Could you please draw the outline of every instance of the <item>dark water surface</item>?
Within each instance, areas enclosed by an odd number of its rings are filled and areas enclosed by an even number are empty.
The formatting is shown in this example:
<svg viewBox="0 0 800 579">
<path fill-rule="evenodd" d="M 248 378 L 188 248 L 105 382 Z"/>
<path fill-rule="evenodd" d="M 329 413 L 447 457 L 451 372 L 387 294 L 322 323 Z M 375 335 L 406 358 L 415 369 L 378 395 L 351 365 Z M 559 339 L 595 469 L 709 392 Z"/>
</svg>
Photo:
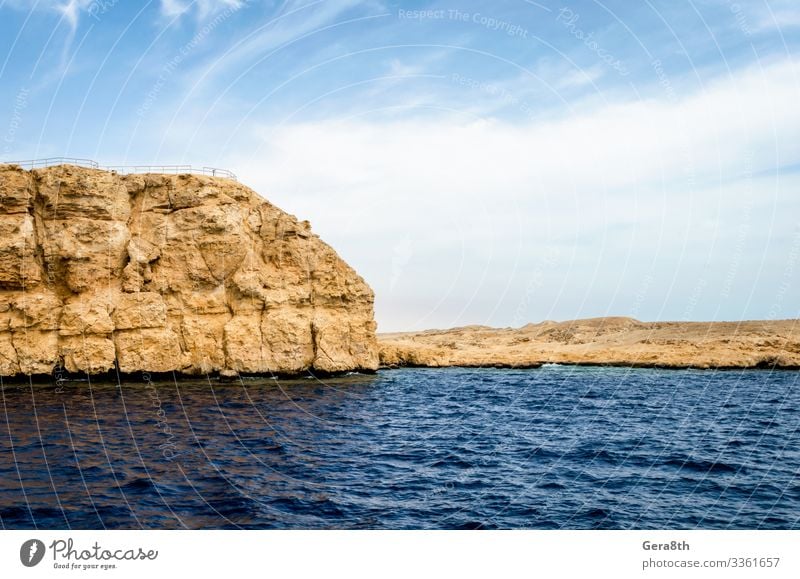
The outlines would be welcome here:
<svg viewBox="0 0 800 579">
<path fill-rule="evenodd" d="M 673 371 L 614 368 L 547 367 L 533 370 L 406 369 L 323 381 L 248 380 L 243 383 L 189 382 L 68 383 L 58 390 L 55 385 L 3 385 L 0 412 L 0 525 L 4 528 L 582 528 L 800 528 L 800 372 Z"/>
</svg>

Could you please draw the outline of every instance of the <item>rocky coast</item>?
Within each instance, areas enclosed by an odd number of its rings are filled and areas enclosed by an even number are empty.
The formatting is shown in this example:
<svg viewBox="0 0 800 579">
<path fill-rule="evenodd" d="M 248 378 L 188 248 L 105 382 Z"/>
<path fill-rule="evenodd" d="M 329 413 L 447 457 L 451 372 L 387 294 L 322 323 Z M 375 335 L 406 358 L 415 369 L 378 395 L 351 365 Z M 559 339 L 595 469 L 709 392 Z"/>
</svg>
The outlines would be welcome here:
<svg viewBox="0 0 800 579">
<path fill-rule="evenodd" d="M 403 333 L 379 334 L 381 364 L 386 367 L 416 366 L 423 367 L 444 367 L 451 366 L 528 368 L 550 363 L 564 364 L 678 368 L 717 368 L 722 369 L 771 368 L 800 369 L 800 320 L 724 322 L 642 322 L 628 317 L 607 317 L 560 322 L 547 321 L 516 328 L 496 328 L 477 326 Z"/>
</svg>

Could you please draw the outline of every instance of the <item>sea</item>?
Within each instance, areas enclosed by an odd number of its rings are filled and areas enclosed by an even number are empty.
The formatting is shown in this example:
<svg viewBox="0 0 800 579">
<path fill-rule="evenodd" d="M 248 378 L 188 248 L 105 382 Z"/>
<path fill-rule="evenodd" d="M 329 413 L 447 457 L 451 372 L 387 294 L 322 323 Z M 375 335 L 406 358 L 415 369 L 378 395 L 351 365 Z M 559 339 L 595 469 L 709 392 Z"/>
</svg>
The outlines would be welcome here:
<svg viewBox="0 0 800 579">
<path fill-rule="evenodd" d="M 308 376 L 300 379 L 246 378 L 225 383 L 208 377 L 194 380 L 147 376 L 101 381 L 57 379 L 49 383 L 2 383 L 0 415 L 0 529 L 800 529 L 800 371 L 757 371 L 670 370 L 547 365 L 537 369 L 400 369 L 330 378 Z"/>
</svg>

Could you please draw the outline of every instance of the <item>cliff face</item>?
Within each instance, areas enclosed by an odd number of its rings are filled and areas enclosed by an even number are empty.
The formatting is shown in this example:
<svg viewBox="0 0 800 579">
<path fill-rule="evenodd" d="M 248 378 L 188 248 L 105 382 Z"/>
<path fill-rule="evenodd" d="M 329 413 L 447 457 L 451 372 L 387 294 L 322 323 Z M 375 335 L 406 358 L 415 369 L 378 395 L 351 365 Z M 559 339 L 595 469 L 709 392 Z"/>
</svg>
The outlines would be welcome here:
<svg viewBox="0 0 800 579">
<path fill-rule="evenodd" d="M 327 372 L 376 369 L 378 364 L 372 289 L 302 222 L 265 201 L 249 189 L 230 180 L 190 175 L 125 175 L 64 165 L 31 171 L 0 165 L 0 376 L 49 373 L 61 364 L 67 371 L 97 373 L 112 370 L 117 363 L 120 372 L 241 373 L 297 373 L 309 369 Z"/>
</svg>

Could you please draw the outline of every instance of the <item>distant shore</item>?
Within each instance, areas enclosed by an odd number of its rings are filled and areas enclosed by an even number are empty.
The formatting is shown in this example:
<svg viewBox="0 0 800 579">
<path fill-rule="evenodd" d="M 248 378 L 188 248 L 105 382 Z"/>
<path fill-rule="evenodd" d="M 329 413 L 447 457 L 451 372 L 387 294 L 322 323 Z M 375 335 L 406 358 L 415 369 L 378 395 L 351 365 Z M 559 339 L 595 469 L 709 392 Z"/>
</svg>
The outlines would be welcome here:
<svg viewBox="0 0 800 579">
<path fill-rule="evenodd" d="M 493 328 L 485 326 L 471 326 L 442 330 L 378 334 L 381 367 L 446 367 L 451 366 L 517 368 L 535 368 L 547 363 L 665 368 L 734 369 L 800 369 L 800 320 L 721 322 L 644 322 L 624 317 L 608 317 L 559 322 L 546 321 L 517 328 Z"/>
</svg>

